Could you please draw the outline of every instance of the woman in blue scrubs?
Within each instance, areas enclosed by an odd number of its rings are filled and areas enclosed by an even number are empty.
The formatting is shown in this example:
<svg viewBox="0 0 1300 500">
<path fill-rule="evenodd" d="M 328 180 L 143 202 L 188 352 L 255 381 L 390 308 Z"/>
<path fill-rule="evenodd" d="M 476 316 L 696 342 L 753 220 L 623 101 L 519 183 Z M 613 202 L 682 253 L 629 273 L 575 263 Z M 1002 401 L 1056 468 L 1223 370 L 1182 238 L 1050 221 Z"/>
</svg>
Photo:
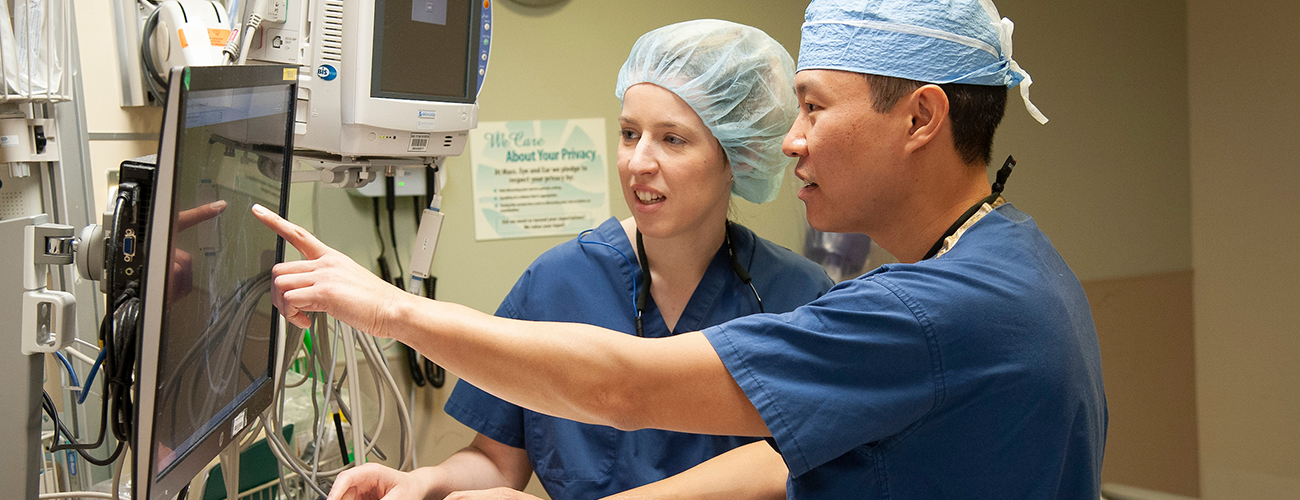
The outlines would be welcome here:
<svg viewBox="0 0 1300 500">
<path fill-rule="evenodd" d="M 622 103 L 618 165 L 620 183 L 632 217 L 621 221 L 613 218 L 542 255 L 529 267 L 500 306 L 496 315 L 516 319 L 589 323 L 631 335 L 662 337 L 696 331 L 753 313 L 785 313 L 822 295 L 833 284 L 820 267 L 726 219 L 732 194 L 760 204 L 775 199 L 787 162 L 780 143 L 798 112 L 793 90 L 793 62 L 784 48 L 758 29 L 729 22 L 702 19 L 668 26 L 641 36 L 620 72 L 616 92 Z M 372 464 L 341 475 L 330 498 L 377 498 L 397 493 L 403 498 L 441 498 L 452 491 L 504 487 L 521 490 L 534 472 L 554 500 L 601 498 L 673 476 L 754 439 L 652 430 L 630 432 L 546 416 L 509 404 L 461 380 L 446 405 L 446 413 L 479 432 L 472 444 L 440 465 L 403 473 Z M 754 474 L 756 482 L 784 494 L 785 467 L 765 443 L 758 443 L 780 469 L 777 474 Z M 501 367 L 528 378 L 529 367 Z"/>
</svg>

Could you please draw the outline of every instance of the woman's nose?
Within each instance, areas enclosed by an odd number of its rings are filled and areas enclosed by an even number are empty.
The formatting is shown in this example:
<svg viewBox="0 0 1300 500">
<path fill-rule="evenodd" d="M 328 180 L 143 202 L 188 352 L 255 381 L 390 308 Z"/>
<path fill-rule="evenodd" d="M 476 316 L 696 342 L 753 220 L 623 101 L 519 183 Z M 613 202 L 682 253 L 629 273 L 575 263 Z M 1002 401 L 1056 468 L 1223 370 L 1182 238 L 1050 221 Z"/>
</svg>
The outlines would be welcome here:
<svg viewBox="0 0 1300 500">
<path fill-rule="evenodd" d="M 629 170 L 634 174 L 645 174 L 657 171 L 658 167 L 658 160 L 656 152 L 648 140 L 643 139 L 634 144 L 628 164 Z"/>
</svg>

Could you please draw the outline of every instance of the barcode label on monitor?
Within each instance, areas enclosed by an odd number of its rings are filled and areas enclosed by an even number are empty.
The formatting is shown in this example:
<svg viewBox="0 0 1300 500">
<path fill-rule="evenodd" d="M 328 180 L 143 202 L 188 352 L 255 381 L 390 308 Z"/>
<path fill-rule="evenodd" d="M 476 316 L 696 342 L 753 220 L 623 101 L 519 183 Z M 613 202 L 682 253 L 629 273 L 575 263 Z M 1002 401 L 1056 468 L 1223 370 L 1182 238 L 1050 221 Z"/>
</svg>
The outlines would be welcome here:
<svg viewBox="0 0 1300 500">
<path fill-rule="evenodd" d="M 413 152 L 424 152 L 428 151 L 428 146 L 430 138 L 430 133 L 412 133 L 408 151 Z"/>
</svg>

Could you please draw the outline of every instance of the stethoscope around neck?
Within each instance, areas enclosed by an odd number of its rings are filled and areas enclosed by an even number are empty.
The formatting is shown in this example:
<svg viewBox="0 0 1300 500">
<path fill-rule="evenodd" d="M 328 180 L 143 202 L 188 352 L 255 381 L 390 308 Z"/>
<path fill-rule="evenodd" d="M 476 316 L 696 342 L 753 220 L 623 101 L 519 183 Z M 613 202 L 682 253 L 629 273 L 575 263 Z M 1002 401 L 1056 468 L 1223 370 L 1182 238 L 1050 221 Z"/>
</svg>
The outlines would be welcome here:
<svg viewBox="0 0 1300 500">
<path fill-rule="evenodd" d="M 650 291 L 652 281 L 647 254 L 645 250 L 641 232 L 637 228 L 636 235 L 637 253 L 643 277 L 643 284 L 638 290 L 635 302 L 636 311 L 635 316 L 635 334 L 639 337 L 644 337 L 643 324 L 643 318 Z M 725 221 L 724 238 L 732 270 L 741 281 L 750 288 L 758 304 L 760 313 L 764 312 L 761 297 L 752 283 L 752 279 L 748 272 L 740 263 L 731 239 L 732 225 L 730 221 Z"/>
<path fill-rule="evenodd" d="M 651 277 L 649 271 L 649 263 L 647 258 L 641 233 L 637 229 L 636 238 L 638 260 L 644 277 L 642 286 L 637 286 L 635 275 L 633 277 L 633 298 L 635 326 L 635 334 L 639 337 L 644 337 L 643 324 L 643 317 L 649 295 Z M 761 298 L 752 283 L 752 279 L 748 272 L 740 263 L 731 240 L 731 224 L 728 220 L 725 227 L 724 236 L 732 269 L 738 278 L 749 287 L 755 298 L 760 312 L 764 312 Z M 579 234 L 578 239 L 579 244 L 590 244 L 608 247 L 612 249 L 624 258 L 630 269 L 632 266 L 631 261 L 624 252 L 614 245 L 601 241 L 585 240 L 584 237 L 594 230 L 588 229 Z"/>
</svg>

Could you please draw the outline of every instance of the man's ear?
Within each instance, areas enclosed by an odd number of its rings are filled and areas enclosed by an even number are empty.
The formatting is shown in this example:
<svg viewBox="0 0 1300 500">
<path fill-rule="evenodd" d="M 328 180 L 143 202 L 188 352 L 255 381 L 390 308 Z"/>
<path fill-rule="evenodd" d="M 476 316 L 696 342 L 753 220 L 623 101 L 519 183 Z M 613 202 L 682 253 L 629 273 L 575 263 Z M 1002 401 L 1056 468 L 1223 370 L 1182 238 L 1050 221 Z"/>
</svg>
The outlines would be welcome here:
<svg viewBox="0 0 1300 500">
<path fill-rule="evenodd" d="M 942 130 L 948 127 L 949 100 L 946 94 L 938 85 L 929 84 L 921 87 L 902 100 L 899 104 L 908 106 L 907 111 L 911 116 L 912 124 L 908 132 L 908 138 L 905 146 L 908 152 L 920 149 L 938 137 Z"/>
</svg>

